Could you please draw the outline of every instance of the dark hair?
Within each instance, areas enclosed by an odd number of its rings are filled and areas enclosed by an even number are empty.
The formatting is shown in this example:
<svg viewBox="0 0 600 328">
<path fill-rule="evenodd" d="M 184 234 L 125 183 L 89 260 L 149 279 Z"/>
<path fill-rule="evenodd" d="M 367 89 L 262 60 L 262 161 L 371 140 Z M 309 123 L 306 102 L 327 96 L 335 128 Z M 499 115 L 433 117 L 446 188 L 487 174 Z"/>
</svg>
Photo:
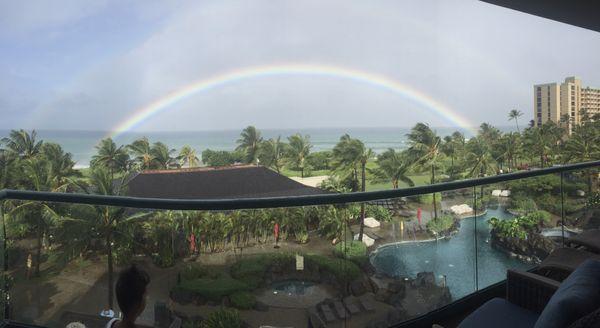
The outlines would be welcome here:
<svg viewBox="0 0 600 328">
<path fill-rule="evenodd" d="M 132 311 L 137 306 L 143 302 L 143 299 L 146 288 L 150 281 L 149 275 L 144 271 L 138 268 L 134 265 L 132 265 L 120 272 L 115 289 L 116 289 L 116 296 L 118 304 L 125 317 L 132 315 Z"/>
</svg>

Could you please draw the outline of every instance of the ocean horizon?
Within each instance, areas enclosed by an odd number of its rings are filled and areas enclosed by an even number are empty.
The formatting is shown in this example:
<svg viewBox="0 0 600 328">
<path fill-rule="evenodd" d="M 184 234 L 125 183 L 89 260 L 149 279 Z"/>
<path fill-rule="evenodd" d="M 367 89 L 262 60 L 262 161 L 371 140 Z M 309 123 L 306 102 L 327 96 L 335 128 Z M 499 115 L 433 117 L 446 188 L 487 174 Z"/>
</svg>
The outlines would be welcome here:
<svg viewBox="0 0 600 328">
<path fill-rule="evenodd" d="M 410 131 L 410 127 L 333 127 L 329 128 L 268 129 L 259 129 L 264 139 L 281 137 L 282 141 L 286 140 L 288 136 L 298 133 L 310 136 L 313 152 L 333 149 L 340 137 L 346 133 L 353 137 L 361 140 L 376 153 L 381 153 L 390 148 L 400 150 L 407 148 L 406 135 Z M 177 150 L 186 145 L 193 147 L 200 157 L 201 152 L 207 149 L 216 150 L 234 150 L 242 129 L 237 130 L 210 130 L 188 131 L 153 131 L 125 132 L 120 134 L 113 140 L 120 145 L 128 144 L 141 137 L 147 137 L 151 143 L 160 141 Z M 65 151 L 72 154 L 78 168 L 84 168 L 88 166 L 91 158 L 95 152 L 95 147 L 101 139 L 112 134 L 107 131 L 53 130 L 36 130 L 39 139 L 60 144 Z M 442 137 L 451 134 L 455 131 L 461 131 L 467 138 L 474 137 L 468 128 L 444 127 L 431 127 Z M 504 132 L 514 131 L 514 126 L 500 126 L 499 129 Z M 3 128 L 0 132 L 0 137 L 7 137 L 10 131 Z"/>
</svg>

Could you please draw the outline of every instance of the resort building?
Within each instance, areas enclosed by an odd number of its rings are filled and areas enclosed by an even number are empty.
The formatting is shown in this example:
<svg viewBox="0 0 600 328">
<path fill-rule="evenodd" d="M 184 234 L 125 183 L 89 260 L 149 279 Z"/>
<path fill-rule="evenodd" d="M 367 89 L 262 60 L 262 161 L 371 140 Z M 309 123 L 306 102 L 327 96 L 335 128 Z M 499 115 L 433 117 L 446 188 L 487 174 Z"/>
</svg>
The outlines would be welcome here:
<svg viewBox="0 0 600 328">
<path fill-rule="evenodd" d="M 587 111 L 588 114 L 600 113 L 600 89 L 588 87 L 582 87 L 580 78 L 574 77 L 567 77 L 563 83 L 551 83 L 534 85 L 534 124 L 538 126 L 548 121 L 552 121 L 562 125 L 569 129 L 569 135 L 573 126 L 580 124 L 582 111 Z M 569 120 L 566 121 L 567 116 Z"/>
</svg>

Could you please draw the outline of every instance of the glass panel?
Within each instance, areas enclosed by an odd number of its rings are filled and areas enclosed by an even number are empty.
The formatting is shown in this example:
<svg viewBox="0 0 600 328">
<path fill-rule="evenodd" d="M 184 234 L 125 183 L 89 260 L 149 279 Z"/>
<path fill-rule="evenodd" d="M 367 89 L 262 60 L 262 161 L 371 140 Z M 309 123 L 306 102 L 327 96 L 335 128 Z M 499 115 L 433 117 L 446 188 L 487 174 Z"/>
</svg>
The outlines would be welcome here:
<svg viewBox="0 0 600 328">
<path fill-rule="evenodd" d="M 565 222 L 565 233 L 567 237 L 574 235 L 582 231 L 596 229 L 600 228 L 598 212 L 599 207 L 598 194 L 598 169 L 587 169 L 583 170 L 563 173 L 563 177 L 564 191 L 563 195 Z"/>
<path fill-rule="evenodd" d="M 356 204 L 231 211 L 163 211 L 66 204 L 10 201 L 3 204 L 7 237 L 7 257 L 11 318 L 22 322 L 63 327 L 69 322 L 100 323 L 109 320 L 100 313 L 111 308 L 116 317 L 121 314 L 114 294 L 112 307 L 109 301 L 109 244 L 113 263 L 113 287 L 121 270 L 133 264 L 147 272 L 150 278 L 145 308 L 138 320 L 139 325 L 165 326 L 177 315 L 187 325 L 210 317 L 212 312 L 231 310 L 224 314 L 252 326 L 308 326 L 310 322 L 341 326 L 364 326 L 374 323 L 390 325 L 424 314 L 504 279 L 507 269 L 529 270 L 538 264 L 554 249 L 562 246 L 562 225 L 564 220 L 566 236 L 597 228 L 598 195 L 586 191 L 590 170 L 563 175 L 562 191 L 560 175 L 550 175 L 440 193 L 430 194 Z M 364 208 L 363 240 L 358 242 Z M 562 195 L 565 203 L 565 220 L 561 218 Z M 555 279 L 561 279 L 552 272 L 537 271 Z"/>
<path fill-rule="evenodd" d="M 382 223 L 381 228 L 367 229 L 367 234 L 372 233 L 380 238 L 376 240 L 375 246 L 370 249 L 370 261 L 375 271 L 371 280 L 380 287 L 375 298 L 394 306 L 399 312 L 402 321 L 427 313 L 475 291 L 474 268 L 474 249 L 473 230 L 467 225 L 463 225 L 458 217 L 448 211 L 448 199 L 452 198 L 449 193 L 436 193 L 434 206 L 434 194 L 395 199 L 387 201 L 393 213 L 389 222 Z"/>
<path fill-rule="evenodd" d="M 10 212 L 7 229 L 10 237 L 9 250 L 11 285 L 10 289 L 12 318 L 21 322 L 60 327 L 76 321 L 91 325 L 108 321 L 108 315 L 121 316 L 115 294 L 111 305 L 109 298 L 109 260 L 109 243 L 113 262 L 112 287 L 116 283 L 120 271 L 133 263 L 151 277 L 146 296 L 146 306 L 136 322 L 142 325 L 151 326 L 169 324 L 175 315 L 183 319 L 184 324 L 209 318 L 213 312 L 230 309 L 225 315 L 235 317 L 251 326 L 269 325 L 280 326 L 307 326 L 310 319 L 342 325 L 351 318 L 360 325 L 376 320 L 387 320 L 392 306 L 375 300 L 369 277 L 370 272 L 366 246 L 352 239 L 360 230 L 360 205 L 350 205 L 212 212 L 202 211 L 169 211 L 128 209 L 98 206 L 31 203 L 32 212 Z M 23 204 L 15 202 L 13 210 Z M 109 226 L 103 223 L 107 220 L 114 223 Z M 36 260 L 38 248 L 41 261 Z M 363 235 L 366 242 L 370 232 Z M 43 216 L 44 221 L 34 221 Z"/>
<path fill-rule="evenodd" d="M 485 185 L 472 188 L 471 198 L 467 203 L 473 208 L 475 217 L 466 218 L 464 222 L 473 225 L 477 232 L 477 270 L 478 288 L 482 289 L 506 279 L 506 269 L 527 270 L 531 268 L 538 262 L 534 257 L 533 247 L 529 247 L 527 243 L 534 240 L 538 233 L 537 227 L 525 227 L 520 220 L 525 214 L 536 211 L 531 202 L 520 189 L 521 181 L 514 186 L 512 181 L 504 183 Z"/>
</svg>

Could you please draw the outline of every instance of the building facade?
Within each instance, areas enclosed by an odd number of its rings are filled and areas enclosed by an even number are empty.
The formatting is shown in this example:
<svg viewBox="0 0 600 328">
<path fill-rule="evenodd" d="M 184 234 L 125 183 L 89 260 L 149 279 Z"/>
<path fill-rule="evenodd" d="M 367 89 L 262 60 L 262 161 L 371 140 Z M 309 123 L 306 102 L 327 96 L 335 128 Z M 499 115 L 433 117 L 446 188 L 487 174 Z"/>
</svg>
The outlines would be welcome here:
<svg viewBox="0 0 600 328">
<path fill-rule="evenodd" d="M 600 89 L 581 86 L 581 80 L 575 77 L 567 77 L 563 83 L 551 83 L 534 85 L 534 125 L 539 126 L 548 121 L 552 121 L 561 125 L 568 129 L 570 134 L 573 126 L 581 123 L 581 117 L 582 111 L 587 111 L 588 114 L 600 113 Z"/>
</svg>

